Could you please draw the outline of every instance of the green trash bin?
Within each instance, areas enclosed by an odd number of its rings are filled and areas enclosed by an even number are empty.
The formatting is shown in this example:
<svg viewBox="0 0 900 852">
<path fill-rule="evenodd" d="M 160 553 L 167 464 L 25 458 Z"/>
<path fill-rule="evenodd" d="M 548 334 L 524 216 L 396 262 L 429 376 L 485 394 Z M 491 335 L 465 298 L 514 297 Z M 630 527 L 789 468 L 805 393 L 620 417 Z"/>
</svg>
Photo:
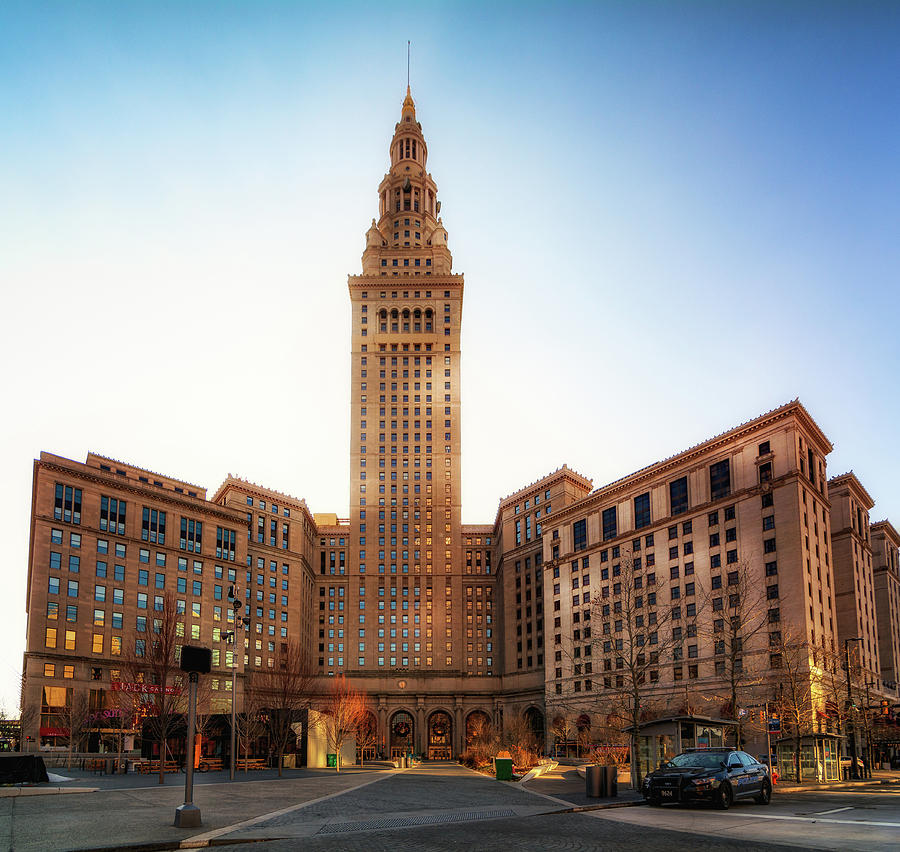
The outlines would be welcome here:
<svg viewBox="0 0 900 852">
<path fill-rule="evenodd" d="M 326 762 L 327 768 L 337 768 L 337 754 L 327 754 L 326 758 Z"/>
<path fill-rule="evenodd" d="M 497 780 L 511 781 L 513 774 L 513 761 L 511 756 L 497 756 L 495 759 L 495 771 Z"/>
</svg>

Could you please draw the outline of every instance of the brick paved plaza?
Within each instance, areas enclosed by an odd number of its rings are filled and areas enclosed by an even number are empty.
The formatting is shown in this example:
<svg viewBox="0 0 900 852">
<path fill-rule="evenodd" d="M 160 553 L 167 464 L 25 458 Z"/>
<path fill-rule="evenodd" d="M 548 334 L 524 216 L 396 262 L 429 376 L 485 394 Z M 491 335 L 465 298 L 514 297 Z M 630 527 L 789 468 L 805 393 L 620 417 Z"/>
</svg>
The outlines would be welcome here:
<svg viewBox="0 0 900 852">
<path fill-rule="evenodd" d="M 583 783 L 570 767 L 562 767 L 528 788 L 499 782 L 454 764 L 427 763 L 413 769 L 398 771 L 381 766 L 349 769 L 338 774 L 325 770 L 290 770 L 282 780 L 263 772 L 230 782 L 223 772 L 197 776 L 194 801 L 202 809 L 203 827 L 197 832 L 173 827 L 174 808 L 182 801 L 184 775 L 172 774 L 161 787 L 145 776 L 99 776 L 73 771 L 63 789 L 94 787 L 94 792 L 0 797 L 0 845 L 17 852 L 61 852 L 65 850 L 203 848 L 281 852 L 288 850 L 478 850 L 673 850 L 773 850 L 799 847 L 874 851 L 893 849 L 900 834 L 900 789 L 871 785 L 865 789 L 779 794 L 770 809 L 744 803 L 725 813 L 704 809 L 628 807 L 634 796 L 625 788 L 618 799 L 598 804 L 625 806 L 577 813 L 571 809 L 585 804 Z"/>
</svg>

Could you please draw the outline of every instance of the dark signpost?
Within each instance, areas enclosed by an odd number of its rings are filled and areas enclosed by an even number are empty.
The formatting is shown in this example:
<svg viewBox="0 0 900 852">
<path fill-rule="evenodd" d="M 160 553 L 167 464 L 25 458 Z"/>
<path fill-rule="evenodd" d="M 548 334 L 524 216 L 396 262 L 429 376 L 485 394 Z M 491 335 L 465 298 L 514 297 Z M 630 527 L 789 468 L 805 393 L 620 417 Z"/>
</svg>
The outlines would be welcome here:
<svg viewBox="0 0 900 852">
<path fill-rule="evenodd" d="M 189 674 L 189 702 L 185 775 L 185 802 L 176 808 L 174 826 L 182 828 L 196 828 L 202 825 L 200 809 L 193 804 L 192 799 L 193 788 L 194 746 L 196 719 L 196 706 L 197 686 L 199 674 L 208 674 L 211 669 L 212 650 L 207 648 L 194 646 L 184 646 L 181 655 L 181 669 Z"/>
</svg>

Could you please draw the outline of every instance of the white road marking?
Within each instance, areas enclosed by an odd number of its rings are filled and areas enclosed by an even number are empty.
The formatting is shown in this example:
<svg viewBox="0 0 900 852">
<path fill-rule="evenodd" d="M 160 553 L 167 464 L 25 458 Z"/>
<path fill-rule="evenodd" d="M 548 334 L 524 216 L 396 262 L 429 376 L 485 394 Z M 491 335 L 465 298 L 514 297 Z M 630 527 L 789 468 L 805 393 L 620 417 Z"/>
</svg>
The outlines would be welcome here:
<svg viewBox="0 0 900 852">
<path fill-rule="evenodd" d="M 179 848 L 183 849 L 207 847 L 210 840 L 232 832 L 321 802 L 356 790 L 396 774 L 397 770 L 393 770 L 382 773 L 353 787 L 264 814 L 231 825 L 193 836 L 181 842 Z"/>
<path fill-rule="evenodd" d="M 825 820 L 815 816 L 800 816 L 752 813 L 746 811 L 740 812 L 719 813 L 714 816 L 726 819 L 732 818 L 743 819 L 757 819 L 781 821 L 796 821 L 814 823 L 822 825 L 838 825 L 869 826 L 889 828 L 900 828 L 900 822 L 865 820 L 833 819 Z M 641 817 L 650 816 L 650 812 L 639 809 L 628 808 L 623 810 L 609 810 L 585 812 L 585 815 L 595 818 L 629 822 L 635 824 L 645 824 Z M 682 828 L 683 823 L 677 820 L 672 820 L 666 823 L 666 828 L 674 830 L 684 830 L 691 831 L 696 829 L 690 828 Z M 659 817 L 659 813 L 654 810 L 653 815 Z"/>
<path fill-rule="evenodd" d="M 815 812 L 815 815 L 826 815 L 840 812 L 854 809 L 854 806 L 848 806 L 844 807 L 836 808 L 820 812 Z"/>
<path fill-rule="evenodd" d="M 838 819 L 826 820 L 819 820 L 815 817 L 805 817 L 780 815 L 752 814 L 740 815 L 754 818 L 776 820 L 818 822 L 825 824 L 863 825 L 900 828 L 900 822 L 886 822 L 863 820 L 842 820 Z"/>
</svg>

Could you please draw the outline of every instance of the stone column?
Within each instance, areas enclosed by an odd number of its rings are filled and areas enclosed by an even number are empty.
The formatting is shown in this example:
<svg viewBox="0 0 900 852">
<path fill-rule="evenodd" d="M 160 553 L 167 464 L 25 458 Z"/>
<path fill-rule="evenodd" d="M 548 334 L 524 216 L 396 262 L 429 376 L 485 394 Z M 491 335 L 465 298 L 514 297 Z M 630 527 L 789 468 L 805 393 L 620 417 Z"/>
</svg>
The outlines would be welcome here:
<svg viewBox="0 0 900 852">
<path fill-rule="evenodd" d="M 416 736 L 415 740 L 416 746 L 416 751 L 422 754 L 426 754 L 427 746 L 427 736 L 425 728 L 425 721 L 424 696 L 417 696 L 416 700 L 417 704 L 416 709 Z"/>
<path fill-rule="evenodd" d="M 456 757 L 462 752 L 463 748 L 461 744 L 463 740 L 462 734 L 463 714 L 462 698 L 457 697 L 454 709 L 454 734 L 452 739 L 453 747 L 451 757 Z"/>
<path fill-rule="evenodd" d="M 390 758 L 390 736 L 387 727 L 387 710 L 383 696 L 379 695 L 376 698 L 377 702 L 378 724 L 378 751 L 383 751 L 386 757 Z"/>
</svg>

